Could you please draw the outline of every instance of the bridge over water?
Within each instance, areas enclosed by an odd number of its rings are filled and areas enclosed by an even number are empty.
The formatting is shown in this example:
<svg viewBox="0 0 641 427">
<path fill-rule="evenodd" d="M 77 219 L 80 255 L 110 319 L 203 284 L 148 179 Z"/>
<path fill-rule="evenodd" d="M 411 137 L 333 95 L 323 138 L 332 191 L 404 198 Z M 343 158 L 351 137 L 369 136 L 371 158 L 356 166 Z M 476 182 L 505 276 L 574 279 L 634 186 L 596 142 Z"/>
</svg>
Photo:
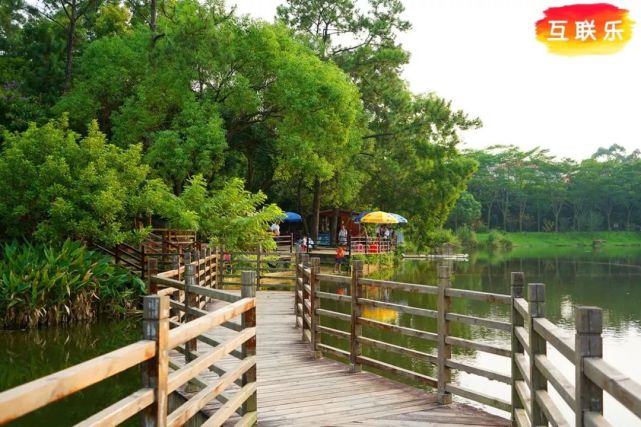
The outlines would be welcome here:
<svg viewBox="0 0 641 427">
<path fill-rule="evenodd" d="M 627 377 L 602 359 L 601 310 L 594 307 L 576 307 L 576 333 L 564 332 L 544 317 L 545 285 L 537 283 L 525 285 L 522 273 L 512 273 L 511 296 L 451 288 L 450 267 L 441 264 L 436 285 L 425 285 L 362 278 L 362 262 L 353 261 L 351 276 L 321 274 L 319 259 L 300 254 L 295 262 L 294 288 L 287 292 L 256 291 L 256 270 L 241 272 L 241 292 L 212 288 L 219 264 L 211 253 L 194 261 L 185 253 L 184 264 L 158 274 L 153 258 L 148 267 L 150 296 L 145 297 L 143 321 L 144 339 L 99 357 L 4 392 L 0 394 L 0 425 L 140 364 L 143 375 L 142 388 L 78 424 L 84 426 L 112 426 L 140 415 L 145 426 L 178 426 L 193 422 L 197 414 L 206 414 L 205 426 L 286 425 L 378 426 L 453 425 L 551 425 L 610 426 L 603 414 L 603 395 L 605 391 L 641 419 L 641 384 Z M 436 332 L 377 321 L 365 316 L 364 307 L 379 307 L 436 320 Z M 510 323 L 453 312 L 452 299 L 469 299 L 489 304 L 508 304 L 512 313 Z M 452 379 L 455 369 L 510 385 L 511 401 L 461 387 Z M 511 376 L 457 360 L 451 348 L 460 347 L 510 358 Z M 453 335 L 453 322 L 510 332 L 512 337 L 510 349 Z M 374 358 L 363 347 L 375 348 L 434 365 L 434 377 Z M 430 295 L 435 304 L 430 308 L 390 302 L 365 289 L 389 289 Z M 384 335 L 370 335 L 367 330 L 378 330 L 436 343 L 436 355 L 384 341 Z M 547 347 L 553 347 L 574 365 L 574 383 L 547 358 Z M 451 402 L 454 395 L 507 411 L 510 420 L 491 415 L 468 405 Z M 434 393 L 362 370 L 363 366 L 396 378 L 433 387 Z M 560 408 L 563 403 L 552 398 L 548 389 L 554 388 L 575 417 L 569 420 Z M 177 408 L 168 410 L 168 395 L 178 393 L 187 400 Z M 321 281 L 350 288 L 349 295 L 320 288 Z M 333 336 L 348 345 L 331 345 L 322 336 Z M 344 325 L 331 327 L 320 319 L 332 319 Z M 337 309 L 336 301 L 348 307 L 347 312 Z"/>
</svg>

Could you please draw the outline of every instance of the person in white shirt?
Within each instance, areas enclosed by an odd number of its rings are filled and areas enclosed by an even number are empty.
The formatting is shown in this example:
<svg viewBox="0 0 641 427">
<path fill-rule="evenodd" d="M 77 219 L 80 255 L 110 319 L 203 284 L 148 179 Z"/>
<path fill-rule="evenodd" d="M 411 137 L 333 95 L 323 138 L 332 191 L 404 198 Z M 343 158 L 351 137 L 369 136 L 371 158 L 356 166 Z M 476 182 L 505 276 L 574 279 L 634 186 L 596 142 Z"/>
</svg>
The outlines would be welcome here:
<svg viewBox="0 0 641 427">
<path fill-rule="evenodd" d="M 275 223 L 274 222 L 271 226 L 271 230 L 272 232 L 275 236 L 279 236 L 280 234 L 280 229 L 279 224 Z"/>
</svg>

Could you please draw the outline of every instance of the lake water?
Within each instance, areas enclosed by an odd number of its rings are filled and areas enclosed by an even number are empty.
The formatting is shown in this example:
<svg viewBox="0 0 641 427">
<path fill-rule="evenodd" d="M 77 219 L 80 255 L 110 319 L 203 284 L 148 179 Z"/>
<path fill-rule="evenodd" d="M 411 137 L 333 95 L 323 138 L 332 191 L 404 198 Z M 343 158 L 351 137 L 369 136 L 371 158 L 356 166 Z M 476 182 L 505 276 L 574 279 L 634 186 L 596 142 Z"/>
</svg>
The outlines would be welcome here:
<svg viewBox="0 0 641 427">
<path fill-rule="evenodd" d="M 641 248 L 615 248 L 597 251 L 573 248 L 553 248 L 538 253 L 526 248 L 518 248 L 510 252 L 482 253 L 471 254 L 470 262 L 454 262 L 454 287 L 509 294 L 510 271 L 523 271 L 527 282 L 541 282 L 546 284 L 546 316 L 566 330 L 574 330 L 574 305 L 579 304 L 601 306 L 604 311 L 604 358 L 628 375 L 641 381 L 641 363 L 636 362 L 641 350 Z M 0 331 L 0 391 L 4 390 L 100 355 L 141 338 L 141 325 L 139 317 L 122 321 L 104 321 L 88 325 L 13 332 Z M 113 378 L 15 421 L 11 426 L 70 425 L 78 422 L 139 388 L 140 384 L 140 369 L 133 368 Z M 425 261 L 405 261 L 392 272 L 386 272 L 384 277 L 406 282 L 436 284 L 436 263 Z M 436 331 L 436 321 L 383 309 L 366 310 L 365 315 L 378 320 L 429 331 Z M 509 307 L 458 299 L 454 299 L 453 312 L 473 314 L 499 320 L 509 320 Z M 452 322 L 452 335 L 509 347 L 509 334 Z M 509 374 L 509 359 L 480 352 L 455 348 L 454 358 L 482 367 Z M 455 383 L 509 400 L 509 386 L 464 373 L 454 373 Z M 435 308 L 435 297 L 395 291 L 385 293 L 375 288 L 368 288 L 368 296 L 419 307 Z M 417 339 L 365 328 L 365 336 L 436 354 L 434 344 Z M 432 366 L 406 357 L 377 350 L 364 349 L 365 354 L 381 360 L 394 363 L 428 375 L 433 374 Z M 614 426 L 641 426 L 638 420 L 606 395 L 605 415 Z M 574 379 L 573 367 L 558 353 L 548 349 L 549 355 L 570 380 Z M 349 305 L 323 300 L 324 307 L 349 313 Z M 330 319 L 322 319 L 323 324 L 346 330 L 346 325 Z M 322 341 L 346 349 L 346 343 L 324 336 Z M 337 285 L 322 283 L 325 289 L 335 292 Z M 129 425 L 138 425 L 138 419 L 132 419 Z M 563 407 L 562 399 L 556 398 L 557 402 Z"/>
<path fill-rule="evenodd" d="M 593 305 L 603 308 L 604 324 L 603 338 L 604 358 L 621 371 L 641 382 L 641 363 L 636 362 L 641 350 L 641 248 L 615 248 L 596 250 L 580 248 L 553 248 L 539 253 L 525 248 L 518 248 L 510 252 L 480 253 L 471 254 L 469 262 L 454 262 L 454 287 L 481 291 L 510 294 L 510 272 L 524 271 L 526 282 L 546 283 L 546 317 L 564 329 L 574 331 L 574 305 Z M 406 260 L 393 272 L 385 274 L 385 278 L 406 282 L 428 284 L 436 284 L 436 262 Z M 387 309 L 367 309 L 364 316 L 399 325 L 436 332 L 436 320 L 398 313 Z M 453 300 L 453 312 L 509 321 L 509 306 L 457 299 Z M 452 322 L 452 335 L 498 345 L 510 348 L 510 338 L 508 333 Z M 454 348 L 454 359 L 510 375 L 509 359 L 481 352 Z M 385 292 L 378 288 L 371 287 L 365 290 L 369 297 L 427 308 L 435 308 L 436 296 L 394 291 Z M 509 386 L 473 375 L 454 371 L 455 382 L 467 388 L 510 400 Z M 364 335 L 430 353 L 436 354 L 435 344 L 416 339 L 365 328 Z M 641 421 L 605 393 L 605 416 L 614 426 L 641 426 Z M 433 376 L 433 366 L 381 350 L 364 348 L 364 354 Z M 548 345 L 548 355 L 570 381 L 574 382 L 574 367 L 563 357 Z M 553 396 L 572 424 L 573 416 L 560 397 L 553 392 Z M 348 313 L 348 305 L 327 301 L 322 302 L 329 307 Z M 345 343 L 331 337 L 323 337 L 327 343 L 346 349 Z M 339 321 L 321 319 L 323 323 L 342 329 L 346 326 Z M 332 291 L 338 285 L 322 284 L 326 289 Z M 504 411 L 491 410 L 499 415 L 508 416 Z"/>
</svg>

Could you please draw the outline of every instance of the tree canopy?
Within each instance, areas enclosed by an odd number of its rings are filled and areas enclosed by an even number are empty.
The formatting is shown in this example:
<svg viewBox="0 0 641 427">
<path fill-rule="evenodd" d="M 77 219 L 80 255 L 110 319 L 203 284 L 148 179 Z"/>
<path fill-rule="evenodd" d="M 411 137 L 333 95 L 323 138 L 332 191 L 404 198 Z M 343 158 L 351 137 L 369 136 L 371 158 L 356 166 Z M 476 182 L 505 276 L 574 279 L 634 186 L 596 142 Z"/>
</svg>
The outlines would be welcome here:
<svg viewBox="0 0 641 427">
<path fill-rule="evenodd" d="M 84 237 L 116 242 L 135 217 L 158 215 L 201 230 L 210 238 L 223 239 L 204 212 L 217 212 L 218 191 L 253 206 L 244 212 L 277 212 L 266 204 L 268 200 L 312 218 L 309 228 L 313 235 L 318 231 L 318 213 L 321 208 L 385 208 L 409 217 L 414 238 L 419 241 L 432 229 L 442 225 L 476 167 L 475 159 L 458 153 L 459 131 L 480 126 L 480 120 L 471 118 L 434 93 L 413 94 L 400 74 L 409 57 L 395 37 L 410 28 L 400 0 L 369 0 L 363 9 L 354 1 L 288 0 L 279 9 L 275 24 L 235 15 L 221 0 L 179 0 L 163 3 L 109 0 L 48 0 L 31 7 L 19 0 L 12 0 L 0 9 L 0 128 L 7 130 L 3 139 L 3 156 L 8 157 L 18 142 L 35 138 L 63 140 L 100 140 L 104 151 L 127 155 L 141 175 L 133 186 L 151 189 L 138 195 L 149 206 L 131 199 L 124 212 L 107 214 L 120 224 L 98 236 L 107 223 L 98 221 Z M 186 203 L 183 194 L 197 193 L 212 201 L 197 207 Z M 40 218 L 29 223 L 33 233 L 43 234 Z M 68 162 L 67 153 L 54 150 L 49 154 Z M 48 199 L 53 207 L 64 196 L 56 194 Z M 154 205 L 153 201 L 163 197 L 172 203 Z M 67 118 L 55 125 L 48 121 L 63 116 Z M 115 177 L 107 166 L 102 175 Z M 18 221 L 15 213 L 4 217 Z M 17 234 L 30 232 L 19 226 Z"/>
</svg>

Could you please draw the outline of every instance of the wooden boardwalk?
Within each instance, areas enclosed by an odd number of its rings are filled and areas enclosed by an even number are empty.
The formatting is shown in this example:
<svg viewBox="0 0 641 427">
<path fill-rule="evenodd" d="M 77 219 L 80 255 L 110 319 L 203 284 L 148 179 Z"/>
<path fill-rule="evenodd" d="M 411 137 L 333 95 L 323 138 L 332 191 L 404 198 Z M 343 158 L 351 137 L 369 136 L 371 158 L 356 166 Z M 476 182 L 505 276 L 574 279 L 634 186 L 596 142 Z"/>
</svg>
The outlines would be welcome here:
<svg viewBox="0 0 641 427">
<path fill-rule="evenodd" d="M 294 328 L 293 294 L 289 292 L 258 291 L 257 314 L 258 426 L 427 426 L 431 425 L 466 426 L 508 426 L 509 421 L 464 404 L 456 403 L 444 406 L 438 405 L 434 394 L 366 372 L 355 374 L 350 373 L 347 365 L 329 359 L 313 360 L 309 345 L 302 342 L 300 329 Z M 212 338 L 219 340 L 232 336 L 233 331 L 223 328 L 213 330 Z M 237 365 L 238 359 L 228 356 L 216 365 L 225 370 Z M 176 352 L 171 353 L 172 362 L 180 365 L 184 364 L 184 356 Z M 204 381 L 212 381 L 219 376 L 212 372 L 199 377 Z M 205 407 L 204 411 L 209 413 L 223 404 L 216 402 Z M 237 416 L 224 425 L 233 425 L 240 418 Z M 207 349 L 208 345 L 198 342 L 199 350 Z M 239 388 L 235 386 L 226 391 L 233 393 Z"/>
</svg>

